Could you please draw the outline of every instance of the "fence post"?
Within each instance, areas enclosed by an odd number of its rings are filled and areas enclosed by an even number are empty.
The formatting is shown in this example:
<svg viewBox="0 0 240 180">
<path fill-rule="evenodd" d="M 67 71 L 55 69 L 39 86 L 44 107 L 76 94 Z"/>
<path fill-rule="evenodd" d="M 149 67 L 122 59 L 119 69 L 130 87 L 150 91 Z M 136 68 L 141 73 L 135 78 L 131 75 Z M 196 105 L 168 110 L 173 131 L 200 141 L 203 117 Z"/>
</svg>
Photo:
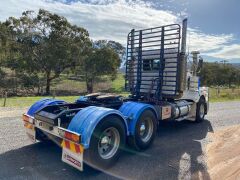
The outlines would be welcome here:
<svg viewBox="0 0 240 180">
<path fill-rule="evenodd" d="M 7 91 L 5 91 L 4 94 L 4 100 L 3 107 L 7 106 L 6 105 L 7 97 Z"/>
<path fill-rule="evenodd" d="M 219 97 L 220 93 L 220 87 L 217 87 L 217 97 Z"/>
</svg>

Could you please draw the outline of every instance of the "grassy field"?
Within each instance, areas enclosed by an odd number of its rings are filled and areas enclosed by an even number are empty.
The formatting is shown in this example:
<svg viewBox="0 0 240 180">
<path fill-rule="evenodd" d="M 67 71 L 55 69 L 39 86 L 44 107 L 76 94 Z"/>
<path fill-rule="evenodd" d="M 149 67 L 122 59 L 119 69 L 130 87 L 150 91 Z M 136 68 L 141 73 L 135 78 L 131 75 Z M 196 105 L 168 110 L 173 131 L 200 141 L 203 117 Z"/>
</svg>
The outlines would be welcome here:
<svg viewBox="0 0 240 180">
<path fill-rule="evenodd" d="M 68 80 L 64 78 L 54 84 L 52 89 L 55 90 L 60 90 L 66 93 L 61 92 L 62 96 L 56 96 L 56 99 L 60 99 L 64 100 L 68 102 L 73 102 L 81 95 L 86 93 L 85 83 L 83 82 L 76 81 L 72 80 Z M 124 96 L 128 96 L 128 92 L 124 92 L 124 83 L 125 83 L 123 74 L 118 74 L 117 79 L 113 81 L 109 81 L 103 80 L 95 84 L 95 90 L 98 91 L 110 92 L 120 94 Z M 210 88 L 210 102 L 234 101 L 239 101 L 240 99 L 240 88 L 236 89 L 222 88 L 219 91 L 215 88 Z M 35 102 L 43 98 L 50 98 L 48 97 L 39 96 L 36 96 L 32 97 L 13 97 L 7 98 L 6 105 L 6 107 L 28 107 L 34 103 Z M 0 97 L 0 108 L 4 103 L 4 99 Z M 70 92 L 72 93 L 67 93 Z M 69 96 L 64 96 L 67 95 Z"/>
<path fill-rule="evenodd" d="M 62 95 L 63 94 L 65 95 L 55 97 L 56 99 L 60 99 L 69 102 L 73 102 L 77 100 L 75 99 L 78 99 L 80 95 L 86 94 L 86 87 L 84 82 L 79 81 L 69 80 L 65 78 L 63 78 L 53 83 L 52 90 L 57 92 L 58 94 L 60 90 Z M 116 80 L 112 81 L 107 81 L 103 80 L 97 83 L 94 88 L 97 92 L 101 90 L 105 92 L 110 92 L 120 94 L 123 96 L 128 96 L 128 92 L 124 92 L 124 84 L 125 82 L 123 74 L 118 74 Z M 6 107 L 28 107 L 32 105 L 35 102 L 41 99 L 46 98 L 52 98 L 52 96 L 31 96 L 27 97 L 11 97 L 7 98 L 6 105 Z M 4 99 L 0 97 L 0 107 L 2 107 L 4 103 Z M 69 96 L 66 95 L 69 94 Z"/>
<path fill-rule="evenodd" d="M 223 88 L 219 89 L 215 88 L 210 88 L 210 100 L 211 102 L 215 102 L 232 101 L 239 101 L 240 99 L 240 89 L 238 88 L 233 89 L 227 88 Z"/>
<path fill-rule="evenodd" d="M 220 90 L 220 93 L 217 97 L 216 89 L 212 89 L 211 87 L 210 92 L 210 102 L 214 102 L 233 101 L 240 101 L 240 89 L 235 89 L 235 90 L 234 94 L 231 89 L 224 89 Z M 35 102 L 43 98 L 53 98 L 51 97 L 36 96 L 34 97 L 13 97 L 7 98 L 6 105 L 6 107 L 28 107 L 34 103 Z M 64 100 L 68 102 L 74 102 L 80 96 L 57 96 L 56 99 L 59 99 Z M 4 98 L 0 98 L 0 107 L 3 106 L 4 102 Z M 125 92 L 126 93 L 120 93 L 121 95 L 126 96 L 129 94 Z"/>
<path fill-rule="evenodd" d="M 51 97 L 36 96 L 34 97 L 13 97 L 7 98 L 6 105 L 6 107 L 28 107 L 30 106 L 35 102 L 41 99 L 46 98 L 53 98 Z M 80 96 L 58 96 L 60 97 L 56 97 L 56 99 L 60 99 L 68 102 L 73 102 Z M 3 106 L 4 101 L 2 97 L 0 100 L 0 106 Z"/>
</svg>

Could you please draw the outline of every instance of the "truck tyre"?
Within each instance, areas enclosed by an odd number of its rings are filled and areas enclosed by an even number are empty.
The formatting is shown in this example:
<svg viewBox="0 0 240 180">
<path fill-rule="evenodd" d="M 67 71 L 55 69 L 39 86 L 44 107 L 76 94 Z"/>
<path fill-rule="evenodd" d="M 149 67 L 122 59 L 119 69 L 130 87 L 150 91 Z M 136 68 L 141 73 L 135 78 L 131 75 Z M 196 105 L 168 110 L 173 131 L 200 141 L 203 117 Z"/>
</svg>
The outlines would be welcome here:
<svg viewBox="0 0 240 180">
<path fill-rule="evenodd" d="M 199 102 L 197 104 L 196 113 L 196 117 L 195 122 L 196 122 L 198 123 L 203 121 L 205 117 L 206 106 L 206 102 L 205 102 L 204 98 L 200 98 Z"/>
<path fill-rule="evenodd" d="M 49 139 L 46 134 L 41 131 L 41 130 L 36 128 L 36 140 L 41 141 L 39 142 L 44 142 L 49 141 Z"/>
<path fill-rule="evenodd" d="M 97 169 L 107 169 L 117 161 L 125 145 L 126 137 L 125 127 L 122 121 L 119 117 L 115 116 L 108 116 L 102 120 L 96 127 L 92 135 L 89 148 L 85 151 L 84 156 L 84 162 L 90 166 Z"/>
<path fill-rule="evenodd" d="M 128 141 L 130 146 L 137 150 L 143 150 L 148 148 L 153 142 L 155 138 L 157 129 L 157 119 L 154 113 L 150 110 L 145 110 L 141 115 L 138 120 L 135 128 L 135 132 L 134 135 L 129 137 Z"/>
</svg>

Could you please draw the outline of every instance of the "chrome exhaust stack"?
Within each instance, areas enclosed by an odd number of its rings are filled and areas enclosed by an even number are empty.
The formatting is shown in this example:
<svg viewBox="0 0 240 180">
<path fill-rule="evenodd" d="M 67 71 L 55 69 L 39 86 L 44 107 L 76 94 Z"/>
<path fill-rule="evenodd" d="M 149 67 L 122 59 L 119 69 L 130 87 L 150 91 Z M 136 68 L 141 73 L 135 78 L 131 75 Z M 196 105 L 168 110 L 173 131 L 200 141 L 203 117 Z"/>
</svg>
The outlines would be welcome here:
<svg viewBox="0 0 240 180">
<path fill-rule="evenodd" d="M 179 55 L 180 59 L 179 57 L 179 83 L 178 90 L 179 94 L 177 98 L 178 99 L 182 97 L 183 96 L 183 92 L 186 88 L 186 84 L 187 68 L 187 60 L 186 51 L 187 33 L 187 19 L 184 19 L 183 22 L 182 26 L 182 30 L 181 51 Z"/>
</svg>

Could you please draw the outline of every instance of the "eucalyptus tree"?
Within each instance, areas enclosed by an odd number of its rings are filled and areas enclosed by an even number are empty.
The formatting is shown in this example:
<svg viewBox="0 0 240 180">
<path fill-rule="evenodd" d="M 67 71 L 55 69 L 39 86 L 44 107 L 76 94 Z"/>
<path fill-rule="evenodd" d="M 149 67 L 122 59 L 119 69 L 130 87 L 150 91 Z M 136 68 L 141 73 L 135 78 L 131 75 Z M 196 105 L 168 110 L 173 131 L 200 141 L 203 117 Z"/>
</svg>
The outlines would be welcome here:
<svg viewBox="0 0 240 180">
<path fill-rule="evenodd" d="M 16 42 L 12 48 L 15 52 L 15 58 L 11 58 L 9 65 L 11 68 L 33 74 L 37 74 L 40 73 L 44 75 L 46 88 L 46 94 L 50 94 L 50 88 L 52 80 L 58 78 L 63 71 L 68 68 L 72 68 L 79 64 L 85 58 L 87 50 L 91 45 L 88 32 L 86 29 L 70 24 L 66 18 L 42 9 L 36 14 L 32 11 L 23 12 L 21 17 L 19 18 L 10 17 L 6 23 L 10 28 L 15 38 Z"/>
</svg>

